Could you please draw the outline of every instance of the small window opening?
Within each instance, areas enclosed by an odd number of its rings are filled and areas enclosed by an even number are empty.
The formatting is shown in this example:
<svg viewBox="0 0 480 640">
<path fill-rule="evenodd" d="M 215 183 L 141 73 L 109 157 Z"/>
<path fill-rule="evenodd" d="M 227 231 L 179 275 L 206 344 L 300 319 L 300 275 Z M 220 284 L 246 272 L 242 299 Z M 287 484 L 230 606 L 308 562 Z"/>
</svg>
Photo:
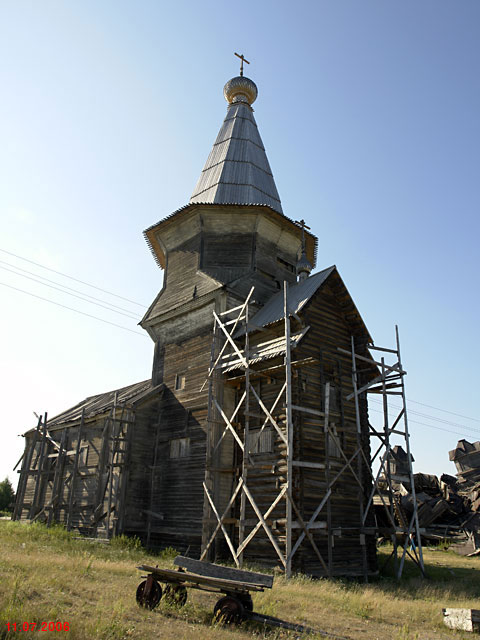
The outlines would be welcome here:
<svg viewBox="0 0 480 640">
<path fill-rule="evenodd" d="M 277 262 L 284 268 L 293 273 L 296 273 L 296 266 L 293 264 L 279 257 L 277 257 Z"/>
<path fill-rule="evenodd" d="M 182 373 L 181 374 L 177 374 L 175 378 L 175 390 L 183 390 L 185 387 L 185 375 L 186 374 Z"/>
<path fill-rule="evenodd" d="M 341 451 L 340 447 L 341 445 L 337 430 L 335 425 L 330 425 L 330 431 L 328 441 L 328 452 L 330 457 L 335 458 L 341 458 Z"/>
<path fill-rule="evenodd" d="M 338 392 L 337 388 L 330 383 L 329 398 L 329 412 L 339 412 Z M 325 392 L 326 384 L 323 388 L 324 390 L 322 396 L 322 405 L 325 410 Z"/>
<path fill-rule="evenodd" d="M 178 438 L 170 440 L 170 458 L 173 459 L 186 458 L 189 456 L 190 448 L 190 438 Z"/>
<path fill-rule="evenodd" d="M 273 453 L 273 434 L 271 428 L 266 428 L 262 431 L 259 429 L 250 430 L 248 440 L 248 450 L 250 454 Z"/>
<path fill-rule="evenodd" d="M 88 462 L 88 457 L 89 445 L 87 444 L 82 446 L 80 451 L 79 466 L 86 467 Z"/>
</svg>

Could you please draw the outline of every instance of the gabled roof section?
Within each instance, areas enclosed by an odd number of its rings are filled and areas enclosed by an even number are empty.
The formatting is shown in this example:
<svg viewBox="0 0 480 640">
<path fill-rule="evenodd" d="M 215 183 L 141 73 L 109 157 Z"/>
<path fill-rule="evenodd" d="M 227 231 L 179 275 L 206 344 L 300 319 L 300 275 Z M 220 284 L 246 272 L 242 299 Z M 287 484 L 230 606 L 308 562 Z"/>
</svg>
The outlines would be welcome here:
<svg viewBox="0 0 480 640">
<path fill-rule="evenodd" d="M 311 276 L 300 282 L 288 288 L 288 305 L 290 314 L 298 314 L 316 292 L 336 268 L 332 266 Z M 266 326 L 274 323 L 284 318 L 284 293 L 281 291 L 276 294 L 265 304 L 263 308 L 256 313 L 251 320 L 252 324 L 258 326 Z"/>
<path fill-rule="evenodd" d="M 228 106 L 228 112 L 189 202 L 192 203 L 267 205 L 278 212 L 283 213 L 279 196 L 261 138 L 253 114 L 253 110 L 247 102 L 234 102 Z"/>
<path fill-rule="evenodd" d="M 91 418 L 97 415 L 105 413 L 113 407 L 116 399 L 116 404 L 121 409 L 122 403 L 133 404 L 145 398 L 152 393 L 160 391 L 163 385 L 153 387 L 150 379 L 126 387 L 88 397 L 84 400 L 73 407 L 48 420 L 48 428 L 79 421 L 83 410 L 85 410 L 85 419 Z"/>
<path fill-rule="evenodd" d="M 328 281 L 332 286 L 334 293 L 340 290 L 343 298 L 342 309 L 349 320 L 361 333 L 367 337 L 369 343 L 373 343 L 371 336 L 335 266 L 333 265 L 288 288 L 288 309 L 290 315 L 299 314 L 311 300 L 316 292 L 322 288 Z M 280 291 L 271 298 L 251 319 L 251 325 L 263 327 L 276 323 L 284 318 L 284 292 Z"/>
</svg>

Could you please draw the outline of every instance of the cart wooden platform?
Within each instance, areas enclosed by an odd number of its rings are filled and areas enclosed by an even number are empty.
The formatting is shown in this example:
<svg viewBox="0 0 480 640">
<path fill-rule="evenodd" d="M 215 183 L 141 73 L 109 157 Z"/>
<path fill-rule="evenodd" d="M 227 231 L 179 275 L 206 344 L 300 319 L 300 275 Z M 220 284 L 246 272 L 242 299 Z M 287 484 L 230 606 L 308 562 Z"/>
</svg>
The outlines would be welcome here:
<svg viewBox="0 0 480 640">
<path fill-rule="evenodd" d="M 146 578 L 137 588 L 136 598 L 139 605 L 153 610 L 159 603 L 162 597 L 171 604 L 183 606 L 187 599 L 187 589 L 195 589 L 215 593 L 224 594 L 214 605 L 214 616 L 217 621 L 229 624 L 237 624 L 247 619 L 265 624 L 307 633 L 312 630 L 300 625 L 292 624 L 279 619 L 254 612 L 251 593 L 272 589 L 274 576 L 225 567 L 180 556 L 174 559 L 177 570 L 162 569 L 143 564 L 137 568 L 147 573 Z M 163 590 L 160 583 L 164 584 Z"/>
</svg>

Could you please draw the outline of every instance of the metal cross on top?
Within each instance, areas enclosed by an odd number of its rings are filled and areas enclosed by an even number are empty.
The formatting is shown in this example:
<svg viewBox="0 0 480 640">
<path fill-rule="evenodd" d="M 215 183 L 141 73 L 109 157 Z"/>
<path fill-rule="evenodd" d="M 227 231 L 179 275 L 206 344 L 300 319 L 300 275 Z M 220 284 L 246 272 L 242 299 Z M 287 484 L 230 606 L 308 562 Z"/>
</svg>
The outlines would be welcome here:
<svg viewBox="0 0 480 640">
<path fill-rule="evenodd" d="M 303 219 L 299 221 L 295 221 L 295 224 L 301 226 L 302 230 L 302 248 L 304 251 L 305 247 L 305 235 L 304 233 L 305 229 L 310 229 L 310 227 L 306 225 L 306 223 Z"/>
<path fill-rule="evenodd" d="M 250 62 L 249 61 L 245 59 L 244 55 L 242 53 L 241 55 L 235 52 L 235 55 L 239 58 L 241 59 L 240 76 L 243 76 L 243 64 L 244 62 L 248 64 L 250 64 Z"/>
</svg>

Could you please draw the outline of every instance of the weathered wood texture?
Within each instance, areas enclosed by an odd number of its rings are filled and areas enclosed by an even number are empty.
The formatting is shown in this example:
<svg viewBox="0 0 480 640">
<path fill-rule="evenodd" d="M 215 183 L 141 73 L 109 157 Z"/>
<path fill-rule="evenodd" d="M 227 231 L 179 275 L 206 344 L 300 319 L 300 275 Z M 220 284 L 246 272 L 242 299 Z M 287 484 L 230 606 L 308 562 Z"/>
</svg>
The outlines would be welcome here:
<svg viewBox="0 0 480 640">
<path fill-rule="evenodd" d="M 245 583 L 253 584 L 268 588 L 272 588 L 273 584 L 273 576 L 265 574 L 235 569 L 216 565 L 211 563 L 198 561 L 194 559 L 181 556 L 177 556 L 174 560 L 174 564 L 198 575 L 237 581 Z"/>
<path fill-rule="evenodd" d="M 151 469 L 153 490 L 149 500 L 149 510 L 155 514 L 151 522 L 150 540 L 152 545 L 164 547 L 171 546 L 181 551 L 189 548 L 194 553 L 199 551 L 201 542 L 201 527 L 203 511 L 203 487 L 205 455 L 207 404 L 207 390 L 199 392 L 207 374 L 211 347 L 211 331 L 176 344 L 164 345 L 163 378 L 165 389 L 160 409 L 161 418 L 150 441 L 150 447 L 156 442 L 157 452 L 151 451 L 150 462 L 152 467 L 156 457 L 155 469 Z"/>
<path fill-rule="evenodd" d="M 349 307 L 331 287 L 323 287 L 312 299 L 300 315 L 300 321 L 311 328 L 292 354 L 292 359 L 307 362 L 303 366 L 293 367 L 292 400 L 294 407 L 304 407 L 293 412 L 293 451 L 294 467 L 291 495 L 304 523 L 311 519 L 331 485 L 331 494 L 315 521 L 310 536 L 328 566 L 329 575 L 362 575 L 376 571 L 375 537 L 365 533 L 361 515 L 371 484 L 368 466 L 365 460 L 370 460 L 367 405 L 363 397 L 360 403 L 360 434 L 358 439 L 354 399 L 346 402 L 345 397 L 353 391 L 351 358 L 338 352 L 337 346 L 349 350 L 352 333 L 359 327 L 355 317 L 346 317 L 344 309 Z M 286 432 L 285 396 L 283 396 L 271 413 L 281 433 L 270 423 L 263 429 L 271 450 L 249 452 L 247 484 L 257 506 L 263 514 L 269 510 L 267 524 L 280 546 L 286 548 L 286 503 L 284 498 L 271 510 L 273 503 L 287 483 Z M 266 408 L 270 409 L 280 394 L 284 380 L 283 357 L 252 367 L 253 389 Z M 274 565 L 281 564 L 266 532 L 261 528 L 244 550 L 244 560 Z M 292 569 L 315 575 L 326 575 L 326 571 L 310 541 L 305 539 L 293 558 Z M 249 428 L 252 434 L 259 433 L 267 417 L 252 392 L 249 413 Z M 240 502 L 236 499 L 227 528 L 233 540 L 238 540 Z M 282 333 L 284 328 L 280 324 L 252 337 L 252 346 Z M 253 505 L 247 500 L 245 514 L 246 536 L 258 521 Z M 329 431 L 326 437 L 323 413 L 325 409 L 325 386 L 328 381 L 330 385 Z M 238 370 L 231 375 L 238 402 L 245 390 L 244 381 Z M 235 444 L 236 459 L 230 470 L 230 483 L 238 477 L 241 453 Z M 302 524 L 293 510 L 293 545 L 302 533 Z M 217 542 L 216 557 L 228 556 L 226 545 Z M 360 353 L 364 351 L 365 335 L 357 334 Z M 241 437 L 245 417 L 240 412 L 237 426 Z M 271 373 L 255 376 L 255 369 L 270 369 Z M 224 440 L 232 445 L 233 439 L 230 435 Z M 222 469 L 222 477 L 228 476 L 228 469 Z M 347 463 L 357 451 L 357 457 Z M 360 443 L 364 457 L 359 450 Z"/>
</svg>

